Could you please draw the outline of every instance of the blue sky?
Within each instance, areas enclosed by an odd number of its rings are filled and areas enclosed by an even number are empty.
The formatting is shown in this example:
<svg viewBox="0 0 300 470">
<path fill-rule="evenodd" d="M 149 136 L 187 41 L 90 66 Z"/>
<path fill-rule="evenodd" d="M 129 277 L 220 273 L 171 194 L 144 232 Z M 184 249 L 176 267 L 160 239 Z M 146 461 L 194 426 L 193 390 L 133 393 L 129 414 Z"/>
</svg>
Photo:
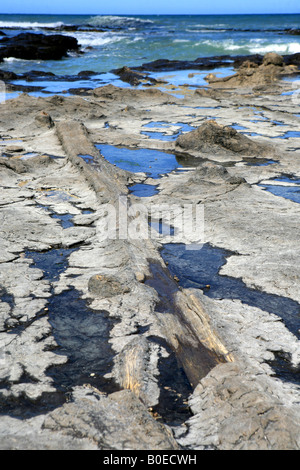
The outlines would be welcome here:
<svg viewBox="0 0 300 470">
<path fill-rule="evenodd" d="M 199 0 L 125 0 L 52 0 L 48 2 L 43 2 L 40 0 L 10 0 L 0 7 L 0 13 L 27 13 L 64 14 L 132 14 L 213 14 L 280 13 L 300 13 L 300 0 L 214 0 L 207 2 Z"/>
</svg>

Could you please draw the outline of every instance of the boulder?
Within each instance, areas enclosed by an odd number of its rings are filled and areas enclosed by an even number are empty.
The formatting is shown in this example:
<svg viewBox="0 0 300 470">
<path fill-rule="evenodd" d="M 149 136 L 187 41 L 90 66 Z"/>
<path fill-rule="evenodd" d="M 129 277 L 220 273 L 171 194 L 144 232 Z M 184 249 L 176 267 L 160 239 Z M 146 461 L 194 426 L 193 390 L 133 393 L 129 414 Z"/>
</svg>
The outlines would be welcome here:
<svg viewBox="0 0 300 470">
<path fill-rule="evenodd" d="M 123 294 L 130 291 L 128 285 L 124 282 L 116 275 L 108 275 L 96 274 L 89 279 L 88 286 L 89 292 L 97 297 L 106 298 L 114 297 L 114 296 Z"/>
<path fill-rule="evenodd" d="M 6 81 L 9 80 L 14 80 L 18 78 L 18 75 L 13 72 L 2 70 L 0 70 L 0 80 Z"/>
<path fill-rule="evenodd" d="M 265 55 L 263 59 L 263 65 L 267 66 L 268 65 L 283 66 L 284 62 L 284 60 L 282 56 L 276 53 L 272 52 L 270 52 Z"/>
<path fill-rule="evenodd" d="M 133 86 L 137 86 L 142 82 L 140 81 L 146 78 L 143 74 L 136 72 L 132 70 L 129 67 L 125 66 L 119 69 L 112 70 L 113 73 L 119 76 L 121 80 L 128 83 Z"/>
<path fill-rule="evenodd" d="M 254 142 L 246 136 L 238 132 L 233 128 L 229 126 L 224 126 L 219 124 L 213 120 L 208 120 L 198 128 L 185 134 L 179 136 L 176 142 L 177 151 L 194 151 L 202 153 L 221 153 L 226 154 L 231 153 L 244 155 L 248 156 L 258 154 L 261 156 L 264 154 L 269 153 L 268 147 Z"/>
<path fill-rule="evenodd" d="M 52 128 L 54 125 L 54 123 L 50 115 L 44 111 L 42 111 L 42 112 L 35 116 L 35 123 L 36 123 L 38 127 L 43 127 Z"/>
</svg>

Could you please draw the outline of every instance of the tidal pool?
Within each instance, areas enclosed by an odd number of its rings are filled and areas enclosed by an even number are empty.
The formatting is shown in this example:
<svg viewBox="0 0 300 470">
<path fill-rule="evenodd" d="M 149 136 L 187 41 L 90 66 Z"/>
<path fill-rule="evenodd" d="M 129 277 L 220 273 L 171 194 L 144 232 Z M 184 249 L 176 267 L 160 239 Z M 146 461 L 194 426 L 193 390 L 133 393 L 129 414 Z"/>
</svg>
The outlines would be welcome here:
<svg viewBox="0 0 300 470">
<path fill-rule="evenodd" d="M 132 172 L 138 172 L 145 173 L 152 178 L 157 179 L 164 175 L 184 165 L 179 163 L 175 154 L 163 152 L 151 149 L 130 149 L 122 147 L 122 148 L 107 144 L 96 144 L 96 146 L 106 160 L 120 168 Z"/>
<path fill-rule="evenodd" d="M 182 244 L 168 243 L 163 246 L 161 254 L 164 260 L 168 262 L 168 266 L 171 273 L 179 278 L 180 285 L 185 288 L 199 288 L 209 297 L 217 299 L 237 299 L 246 304 L 277 315 L 282 318 L 286 326 L 295 336 L 300 337 L 300 304 L 291 299 L 277 295 L 249 288 L 241 279 L 219 274 L 220 269 L 226 262 L 227 257 L 231 256 L 235 253 L 214 247 L 209 244 L 204 244 L 200 250 L 187 250 L 186 245 Z"/>
<path fill-rule="evenodd" d="M 297 203 L 300 203 L 300 179 L 293 177 L 285 176 L 281 176 L 264 182 L 258 185 L 261 187 L 270 192 L 276 196 L 282 197 L 290 200 Z"/>
</svg>

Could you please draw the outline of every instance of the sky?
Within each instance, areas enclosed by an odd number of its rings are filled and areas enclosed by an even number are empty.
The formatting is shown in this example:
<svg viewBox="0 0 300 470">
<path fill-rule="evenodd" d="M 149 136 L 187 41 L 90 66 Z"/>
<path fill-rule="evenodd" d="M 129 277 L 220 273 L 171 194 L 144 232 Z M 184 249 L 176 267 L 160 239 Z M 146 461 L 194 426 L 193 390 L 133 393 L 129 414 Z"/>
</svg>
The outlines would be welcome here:
<svg viewBox="0 0 300 470">
<path fill-rule="evenodd" d="M 124 15 L 133 14 L 230 14 L 281 13 L 300 13 L 300 4 L 299 0 L 212 0 L 208 2 L 199 0 L 125 0 L 52 0 L 48 2 L 39 0 L 12 0 L 8 1 L 2 0 L 0 6 L 0 13 L 21 13 L 54 14 L 120 14 Z"/>
</svg>

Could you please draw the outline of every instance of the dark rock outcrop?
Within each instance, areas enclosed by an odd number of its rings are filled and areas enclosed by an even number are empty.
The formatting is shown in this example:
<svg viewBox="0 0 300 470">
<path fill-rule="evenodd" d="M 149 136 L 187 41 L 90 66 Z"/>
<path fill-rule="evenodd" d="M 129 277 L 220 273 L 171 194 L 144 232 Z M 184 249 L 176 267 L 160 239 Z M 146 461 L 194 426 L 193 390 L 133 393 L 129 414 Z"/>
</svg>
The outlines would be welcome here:
<svg viewBox="0 0 300 470">
<path fill-rule="evenodd" d="M 134 70 L 141 71 L 151 71 L 156 72 L 163 71 L 186 70 L 190 69 L 197 70 L 209 70 L 224 67 L 233 66 L 235 69 L 239 67 L 246 61 L 250 61 L 258 65 L 262 65 L 264 56 L 259 54 L 252 54 L 248 55 L 229 56 L 227 55 L 221 56 L 205 57 L 201 57 L 194 60 L 178 60 L 160 59 L 147 63 L 145 63 L 140 66 L 134 67 Z M 284 64 L 288 65 L 300 65 L 300 53 L 283 55 Z"/>
<path fill-rule="evenodd" d="M 119 69 L 112 70 L 113 73 L 119 76 L 121 80 L 128 83 L 133 86 L 136 86 L 140 84 L 143 79 L 145 79 L 145 77 L 143 74 L 136 72 L 132 70 L 126 66 L 123 67 Z"/>
<path fill-rule="evenodd" d="M 0 80 L 6 81 L 9 80 L 14 80 L 18 78 L 18 76 L 13 72 L 2 70 L 0 70 Z"/>
<path fill-rule="evenodd" d="M 287 34 L 294 35 L 300 35 L 300 30 L 299 28 L 297 29 L 292 28 L 290 29 L 285 30 L 286 35 Z"/>
<path fill-rule="evenodd" d="M 7 57 L 11 57 L 28 60 L 59 60 L 66 56 L 68 51 L 79 51 L 77 39 L 72 37 L 61 35 L 48 35 L 32 33 L 22 33 L 12 38 L 4 37 L 0 42 L 0 61 Z"/>
<path fill-rule="evenodd" d="M 149 82 L 149 84 L 153 84 L 162 82 L 150 77 L 146 74 L 141 73 L 133 70 L 130 68 L 126 66 L 122 67 L 123 68 L 112 70 L 111 72 L 119 76 L 121 80 L 133 86 L 137 86 L 144 82 Z"/>
</svg>

